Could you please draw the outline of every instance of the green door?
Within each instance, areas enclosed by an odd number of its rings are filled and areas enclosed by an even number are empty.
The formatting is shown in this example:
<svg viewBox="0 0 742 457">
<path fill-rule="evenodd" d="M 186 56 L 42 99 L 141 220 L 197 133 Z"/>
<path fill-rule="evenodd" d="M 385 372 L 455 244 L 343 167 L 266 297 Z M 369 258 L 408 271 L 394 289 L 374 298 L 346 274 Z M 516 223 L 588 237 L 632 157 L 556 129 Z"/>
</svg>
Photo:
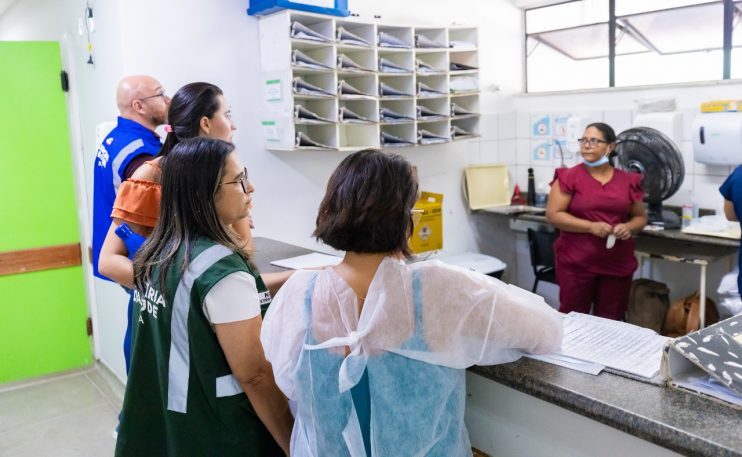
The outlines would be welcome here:
<svg viewBox="0 0 742 457">
<path fill-rule="evenodd" d="M 59 42 L 0 42 L 0 241 L 0 383 L 28 378 L 86 366 L 92 363 L 91 342 L 86 330 L 87 310 L 79 246 L 80 242 L 65 98 L 60 82 L 61 62 Z"/>
</svg>

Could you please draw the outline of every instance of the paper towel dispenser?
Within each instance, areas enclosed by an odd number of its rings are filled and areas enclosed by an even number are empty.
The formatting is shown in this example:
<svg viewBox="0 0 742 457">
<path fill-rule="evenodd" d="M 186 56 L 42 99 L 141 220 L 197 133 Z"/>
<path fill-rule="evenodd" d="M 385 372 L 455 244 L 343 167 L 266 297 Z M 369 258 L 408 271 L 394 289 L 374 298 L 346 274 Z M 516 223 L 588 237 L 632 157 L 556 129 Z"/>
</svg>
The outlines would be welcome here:
<svg viewBox="0 0 742 457">
<path fill-rule="evenodd" d="M 742 164 L 742 112 L 722 112 L 718 113 L 704 113 L 696 116 L 692 125 L 693 149 L 695 161 L 711 165 L 737 165 Z"/>
</svg>

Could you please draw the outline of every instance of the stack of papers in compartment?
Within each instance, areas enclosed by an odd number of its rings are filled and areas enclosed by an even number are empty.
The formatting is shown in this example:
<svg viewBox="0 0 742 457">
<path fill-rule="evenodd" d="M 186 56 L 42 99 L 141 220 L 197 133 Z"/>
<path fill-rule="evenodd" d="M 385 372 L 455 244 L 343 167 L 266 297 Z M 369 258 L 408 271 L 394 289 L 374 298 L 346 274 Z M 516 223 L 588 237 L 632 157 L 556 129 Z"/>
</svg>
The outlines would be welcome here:
<svg viewBox="0 0 742 457">
<path fill-rule="evenodd" d="M 332 68 L 312 58 L 300 50 L 294 49 L 292 52 L 292 63 L 294 66 L 315 69 L 327 69 L 332 70 Z"/>
<path fill-rule="evenodd" d="M 325 36 L 320 33 L 301 23 L 297 21 L 293 21 L 291 25 L 290 34 L 292 38 L 302 39 L 329 43 L 333 41 L 332 38 Z"/>
<path fill-rule="evenodd" d="M 379 71 L 382 73 L 411 73 L 412 71 L 408 69 L 401 65 L 395 63 L 389 59 L 382 57 L 379 60 Z"/>
<path fill-rule="evenodd" d="M 380 140 L 382 146 L 387 147 L 401 147 L 408 146 L 416 144 L 412 142 L 391 134 L 387 132 L 382 131 Z"/>
<path fill-rule="evenodd" d="M 450 137 L 445 135 L 439 135 L 424 129 L 419 129 L 417 133 L 418 133 L 418 142 L 423 145 L 443 143 L 450 141 Z"/>
<path fill-rule="evenodd" d="M 459 116 L 463 116 L 475 114 L 477 114 L 468 110 L 455 103 L 451 103 L 451 115 L 454 117 Z"/>
<path fill-rule="evenodd" d="M 364 98 L 373 97 L 373 94 L 369 94 L 362 91 L 358 89 L 346 81 L 341 79 L 338 84 L 338 95 L 342 96 L 346 98 Z"/>
<path fill-rule="evenodd" d="M 383 106 L 380 110 L 380 120 L 387 123 L 411 121 L 414 120 L 412 117 L 397 112 Z"/>
<path fill-rule="evenodd" d="M 379 31 L 378 36 L 378 47 L 397 48 L 411 48 L 411 46 L 400 39 L 396 37 L 389 33 L 383 31 Z"/>
<path fill-rule="evenodd" d="M 300 121 L 318 123 L 333 123 L 333 121 L 327 118 L 323 117 L 299 104 L 296 104 L 294 110 L 295 120 Z"/>
<path fill-rule="evenodd" d="M 414 94 L 406 92 L 403 90 L 397 89 L 381 81 L 379 89 L 379 95 L 382 97 L 412 97 Z"/>
<path fill-rule="evenodd" d="M 451 77 L 450 82 L 449 88 L 451 93 L 455 93 L 476 92 L 479 90 L 478 83 L 477 79 L 473 77 L 469 76 L 458 76 L 454 77 Z"/>
<path fill-rule="evenodd" d="M 337 66 L 339 70 L 343 71 L 366 72 L 371 72 L 374 70 L 364 67 L 353 60 L 349 57 L 343 54 L 339 54 L 337 57 Z"/>
<path fill-rule="evenodd" d="M 373 123 L 373 120 L 362 116 L 354 112 L 347 107 L 341 106 L 339 109 L 339 121 L 345 123 Z"/>
<path fill-rule="evenodd" d="M 468 137 L 474 135 L 474 133 L 463 128 L 457 125 L 452 125 L 451 128 L 451 135 L 452 139 L 459 139 Z"/>
<path fill-rule="evenodd" d="M 475 70 L 478 68 L 477 67 L 464 64 L 461 63 L 451 62 L 449 66 L 450 71 L 460 71 Z"/>
<path fill-rule="evenodd" d="M 420 97 L 429 97 L 434 96 L 445 95 L 445 93 L 438 90 L 424 83 L 418 82 L 417 86 L 418 90 L 417 95 Z"/>
<path fill-rule="evenodd" d="M 338 27 L 336 34 L 336 38 L 337 42 L 343 44 L 370 47 L 371 45 L 367 40 L 347 30 L 343 27 Z"/>
<path fill-rule="evenodd" d="M 295 77 L 293 80 L 293 89 L 294 93 L 302 95 L 309 95 L 325 97 L 334 97 L 334 94 L 319 87 L 309 83 L 301 77 Z"/>
<path fill-rule="evenodd" d="M 296 132 L 295 147 L 299 148 L 305 147 L 312 148 L 335 149 L 332 146 L 326 145 L 315 140 L 309 137 L 306 133 L 302 132 Z"/>
<path fill-rule="evenodd" d="M 445 113 L 441 113 L 427 107 L 423 105 L 417 105 L 417 116 L 419 120 L 424 120 L 445 119 L 448 117 Z"/>
<path fill-rule="evenodd" d="M 417 33 L 419 34 L 415 34 L 415 42 L 417 48 L 445 48 L 446 46 L 442 43 L 438 41 L 429 38 L 423 34 Z"/>
<path fill-rule="evenodd" d="M 420 59 L 416 59 L 416 64 L 417 72 L 422 74 L 429 73 L 443 72 L 444 70 L 438 69 L 427 63 Z"/>
</svg>

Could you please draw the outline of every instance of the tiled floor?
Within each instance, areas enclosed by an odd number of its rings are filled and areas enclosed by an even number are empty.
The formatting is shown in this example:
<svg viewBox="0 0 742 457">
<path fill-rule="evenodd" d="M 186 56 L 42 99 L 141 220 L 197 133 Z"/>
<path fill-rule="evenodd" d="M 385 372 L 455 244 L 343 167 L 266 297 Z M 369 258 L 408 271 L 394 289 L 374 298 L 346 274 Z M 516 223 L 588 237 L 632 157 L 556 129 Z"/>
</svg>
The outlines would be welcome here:
<svg viewBox="0 0 742 457">
<path fill-rule="evenodd" d="M 41 457 L 45 456 L 64 457 L 103 457 L 114 456 L 115 440 L 112 436 L 123 397 L 123 386 L 106 368 L 96 367 L 91 369 L 31 382 L 0 386 L 0 457 Z"/>
</svg>

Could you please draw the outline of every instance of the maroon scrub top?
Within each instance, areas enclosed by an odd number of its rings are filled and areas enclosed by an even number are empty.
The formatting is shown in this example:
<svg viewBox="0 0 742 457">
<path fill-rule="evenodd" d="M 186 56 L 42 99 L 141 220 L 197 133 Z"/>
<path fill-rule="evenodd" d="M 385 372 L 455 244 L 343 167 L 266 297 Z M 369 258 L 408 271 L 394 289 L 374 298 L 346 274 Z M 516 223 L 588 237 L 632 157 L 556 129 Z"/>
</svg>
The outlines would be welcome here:
<svg viewBox="0 0 742 457">
<path fill-rule="evenodd" d="M 633 202 L 642 201 L 644 195 L 641 184 L 642 175 L 614 169 L 613 176 L 605 185 L 592 177 L 583 163 L 568 169 L 556 169 L 553 182 L 558 180 L 562 192 L 571 195 L 571 201 L 567 209 L 568 213 L 580 219 L 605 222 L 612 226 L 628 221 L 630 207 Z M 559 264 L 579 268 L 598 274 L 617 276 L 631 275 L 637 269 L 637 262 L 634 253 L 634 239 L 617 240 L 612 249 L 606 249 L 606 239 L 597 237 L 589 233 L 579 233 L 560 231 L 560 235 L 554 245 L 555 259 L 559 270 Z"/>
</svg>

